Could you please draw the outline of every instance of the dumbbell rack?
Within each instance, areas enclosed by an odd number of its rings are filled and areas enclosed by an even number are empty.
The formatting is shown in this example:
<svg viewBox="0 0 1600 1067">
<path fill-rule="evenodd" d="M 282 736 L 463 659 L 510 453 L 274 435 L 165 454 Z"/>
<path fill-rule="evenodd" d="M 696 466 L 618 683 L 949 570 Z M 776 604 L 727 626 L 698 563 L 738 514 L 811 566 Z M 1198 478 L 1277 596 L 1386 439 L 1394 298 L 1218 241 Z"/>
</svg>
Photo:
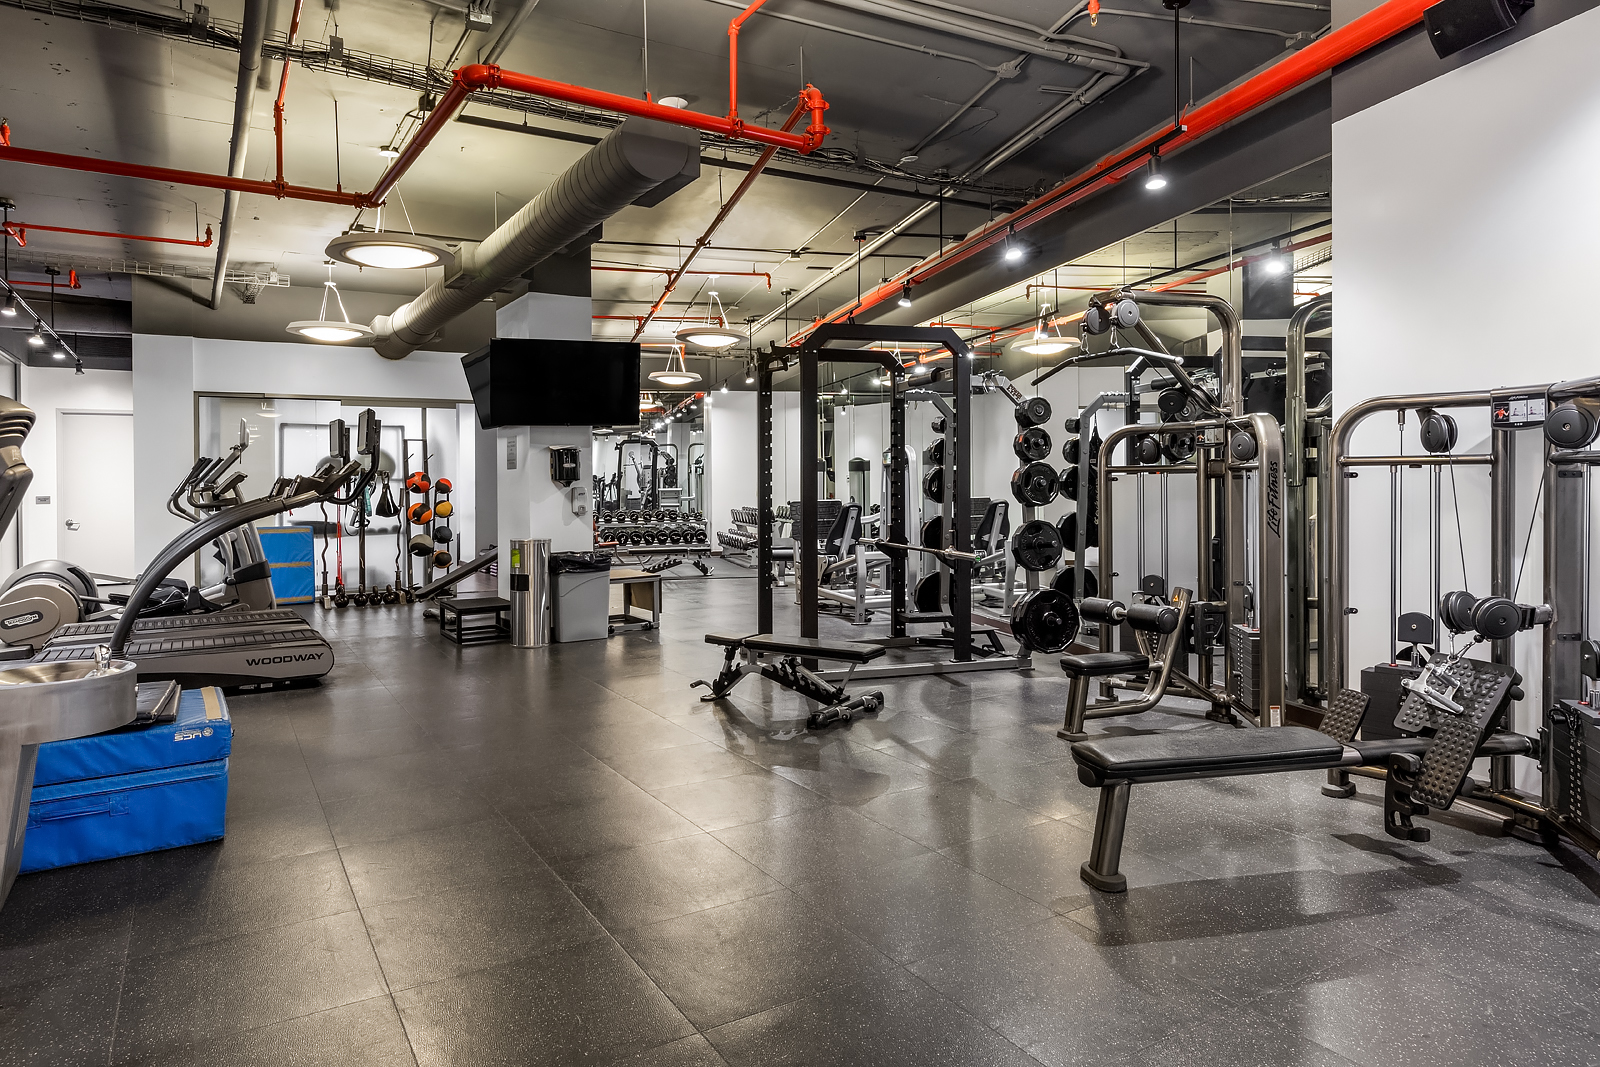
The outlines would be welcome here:
<svg viewBox="0 0 1600 1067">
<path fill-rule="evenodd" d="M 711 552 L 705 519 L 699 511 L 682 511 L 666 509 L 647 509 L 627 511 L 603 511 L 596 514 L 596 542 L 602 545 L 615 545 L 614 554 L 641 558 L 666 554 L 685 554 L 699 558 Z"/>
</svg>

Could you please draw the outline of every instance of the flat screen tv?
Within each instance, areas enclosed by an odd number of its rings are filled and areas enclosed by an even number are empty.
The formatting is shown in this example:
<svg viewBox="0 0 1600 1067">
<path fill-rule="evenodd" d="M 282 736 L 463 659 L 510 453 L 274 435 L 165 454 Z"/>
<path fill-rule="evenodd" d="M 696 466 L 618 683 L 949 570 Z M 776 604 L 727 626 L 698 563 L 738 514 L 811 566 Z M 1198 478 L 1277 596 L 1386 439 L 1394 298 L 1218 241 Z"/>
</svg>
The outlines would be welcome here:
<svg viewBox="0 0 1600 1067">
<path fill-rule="evenodd" d="M 639 424 L 640 344 L 623 342 L 534 339 L 493 339 L 489 345 L 464 357 L 462 362 L 481 426 L 486 429 L 505 426 L 635 426 Z"/>
</svg>

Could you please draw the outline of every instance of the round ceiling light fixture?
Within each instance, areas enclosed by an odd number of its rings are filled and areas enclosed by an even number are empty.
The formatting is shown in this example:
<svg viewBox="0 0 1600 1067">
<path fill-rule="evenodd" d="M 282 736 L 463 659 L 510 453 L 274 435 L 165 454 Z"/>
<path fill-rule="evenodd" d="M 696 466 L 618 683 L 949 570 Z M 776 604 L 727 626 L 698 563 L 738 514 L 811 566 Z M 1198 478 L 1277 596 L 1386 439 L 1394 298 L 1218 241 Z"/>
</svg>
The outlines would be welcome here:
<svg viewBox="0 0 1600 1067">
<path fill-rule="evenodd" d="M 708 293 L 707 313 L 704 321 L 687 325 L 675 331 L 674 336 L 679 342 L 717 350 L 726 349 L 744 339 L 744 335 L 725 325 L 726 315 L 717 292 L 713 290 Z"/>
<path fill-rule="evenodd" d="M 1061 336 L 1058 328 L 1049 321 L 1050 304 L 1046 304 L 1041 307 L 1034 331 L 1031 336 L 1014 342 L 1008 347 L 1014 352 L 1036 356 L 1054 356 L 1080 344 L 1078 339 Z"/>
<path fill-rule="evenodd" d="M 688 370 L 684 363 L 683 348 L 675 347 L 664 369 L 652 372 L 647 376 L 653 381 L 658 382 L 665 386 L 674 388 L 688 385 L 701 380 L 701 375 Z"/>
<path fill-rule="evenodd" d="M 332 277 L 332 263 L 328 267 L 328 278 L 325 285 L 319 318 L 312 320 L 298 320 L 288 324 L 287 331 L 321 343 L 343 343 L 360 338 L 365 339 L 374 336 L 375 332 L 371 327 L 350 321 Z M 329 292 L 333 292 L 342 320 L 333 320 L 328 316 L 327 301 Z"/>
<path fill-rule="evenodd" d="M 373 232 L 348 232 L 331 240 L 325 250 L 327 257 L 356 266 L 390 269 L 413 269 L 453 265 L 456 258 L 455 251 L 445 242 L 406 233 L 377 231 Z"/>
<path fill-rule="evenodd" d="M 14 317 L 17 315 L 16 300 L 15 294 L 8 289 L 5 295 L 3 303 L 0 303 L 0 314 L 9 317 Z"/>
</svg>

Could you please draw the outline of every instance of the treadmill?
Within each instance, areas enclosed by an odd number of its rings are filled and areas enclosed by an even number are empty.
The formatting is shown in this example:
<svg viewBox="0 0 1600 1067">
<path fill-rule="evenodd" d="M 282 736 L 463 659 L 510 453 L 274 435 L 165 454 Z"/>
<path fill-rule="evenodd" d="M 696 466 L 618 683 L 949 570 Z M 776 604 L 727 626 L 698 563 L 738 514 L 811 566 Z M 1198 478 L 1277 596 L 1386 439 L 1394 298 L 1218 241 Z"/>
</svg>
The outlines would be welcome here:
<svg viewBox="0 0 1600 1067">
<path fill-rule="evenodd" d="M 328 641 L 296 611 L 274 607 L 267 567 L 252 525 L 258 519 L 322 501 L 343 505 L 359 499 L 371 480 L 381 425 L 370 408 L 359 417 L 359 454 L 373 459 L 365 464 L 349 459 L 350 433 L 341 419 L 331 424 L 332 454 L 311 478 L 279 479 L 266 496 L 245 502 L 238 490 L 246 475 L 237 471 L 218 483 L 247 445 L 247 437 L 223 460 L 199 462 L 168 504 L 194 524 L 166 547 L 143 573 L 120 617 L 72 624 L 59 628 L 35 659 L 35 663 L 92 658 L 96 647 L 110 642 L 117 655 L 136 661 L 140 681 L 175 680 L 186 688 L 212 684 L 236 693 L 314 684 L 333 667 L 334 655 Z M 195 550 L 215 540 L 224 553 L 253 544 L 255 557 L 230 575 L 238 600 L 221 611 L 140 618 L 138 613 L 165 578 Z M 174 501 L 185 492 L 196 513 L 186 513 Z M 357 482 L 348 494 L 339 492 L 354 476 Z"/>
</svg>

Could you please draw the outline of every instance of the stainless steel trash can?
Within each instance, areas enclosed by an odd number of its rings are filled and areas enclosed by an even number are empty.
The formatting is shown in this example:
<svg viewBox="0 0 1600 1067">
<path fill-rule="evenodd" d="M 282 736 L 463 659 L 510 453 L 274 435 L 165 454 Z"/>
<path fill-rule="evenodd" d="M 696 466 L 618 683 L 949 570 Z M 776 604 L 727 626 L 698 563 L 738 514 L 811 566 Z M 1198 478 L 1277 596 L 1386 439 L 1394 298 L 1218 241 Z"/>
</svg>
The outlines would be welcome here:
<svg viewBox="0 0 1600 1067">
<path fill-rule="evenodd" d="M 549 560 L 551 544 L 549 539 L 515 540 L 510 541 L 510 596 L 513 646 L 521 648 L 543 647 L 549 643 Z"/>
</svg>

